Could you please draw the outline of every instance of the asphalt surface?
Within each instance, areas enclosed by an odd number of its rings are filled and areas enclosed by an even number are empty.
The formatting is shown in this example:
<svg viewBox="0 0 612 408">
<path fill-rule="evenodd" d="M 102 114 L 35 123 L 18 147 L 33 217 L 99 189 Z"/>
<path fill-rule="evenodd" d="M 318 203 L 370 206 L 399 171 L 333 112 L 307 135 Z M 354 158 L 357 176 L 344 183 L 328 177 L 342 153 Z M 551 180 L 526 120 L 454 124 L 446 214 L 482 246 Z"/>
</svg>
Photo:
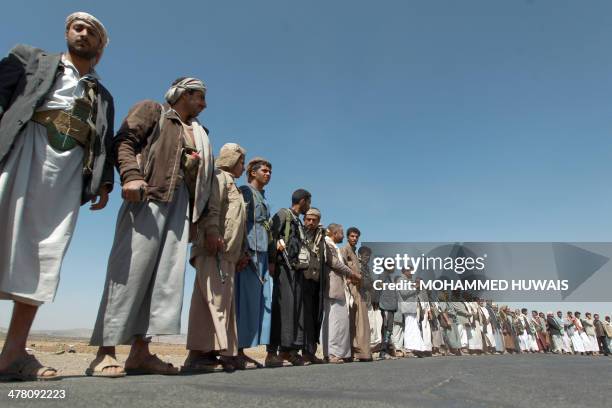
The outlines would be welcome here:
<svg viewBox="0 0 612 408">
<path fill-rule="evenodd" d="M 612 407 L 612 358 L 604 357 L 541 355 L 519 355 L 447 357 L 416 359 L 403 359 L 350 364 L 251 370 L 232 373 L 216 373 L 170 377 L 156 376 L 136 376 L 117 379 L 70 377 L 55 382 L 0 383 L 0 407 L 148 407 L 232 407 L 236 406 L 279 407 L 447 407 Z M 66 399 L 11 399 L 7 395 L 11 389 L 40 390 L 44 389 L 65 390 Z"/>
</svg>

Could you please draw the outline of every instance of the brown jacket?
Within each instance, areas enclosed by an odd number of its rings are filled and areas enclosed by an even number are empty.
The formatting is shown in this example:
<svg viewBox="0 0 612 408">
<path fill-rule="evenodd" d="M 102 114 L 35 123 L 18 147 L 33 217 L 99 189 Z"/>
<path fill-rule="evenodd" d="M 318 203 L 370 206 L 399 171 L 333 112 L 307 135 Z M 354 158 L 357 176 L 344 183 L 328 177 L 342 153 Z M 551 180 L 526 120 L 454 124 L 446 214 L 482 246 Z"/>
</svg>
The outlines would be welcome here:
<svg viewBox="0 0 612 408">
<path fill-rule="evenodd" d="M 346 244 L 344 247 L 340 248 L 340 253 L 343 258 L 344 263 L 355 273 L 361 274 L 361 265 L 359 259 L 357 255 L 350 245 L 351 244 Z M 355 284 L 359 289 L 360 285 L 359 282 L 354 282 L 349 280 L 351 284 Z"/>
<path fill-rule="evenodd" d="M 115 138 L 114 144 L 117 160 L 117 165 L 122 184 L 134 180 L 144 180 L 148 184 L 147 197 L 152 200 L 164 202 L 172 201 L 175 189 L 182 179 L 180 168 L 184 129 L 176 112 L 170 109 L 166 109 L 162 117 L 162 105 L 152 100 L 145 100 L 133 106 L 124 120 Z"/>
<path fill-rule="evenodd" d="M 327 280 L 326 285 L 326 296 L 330 299 L 341 300 L 345 300 L 345 289 L 346 283 L 345 278 L 351 274 L 352 270 L 342 262 L 340 258 L 339 249 L 338 249 L 326 241 L 326 265 L 325 276 Z"/>
</svg>

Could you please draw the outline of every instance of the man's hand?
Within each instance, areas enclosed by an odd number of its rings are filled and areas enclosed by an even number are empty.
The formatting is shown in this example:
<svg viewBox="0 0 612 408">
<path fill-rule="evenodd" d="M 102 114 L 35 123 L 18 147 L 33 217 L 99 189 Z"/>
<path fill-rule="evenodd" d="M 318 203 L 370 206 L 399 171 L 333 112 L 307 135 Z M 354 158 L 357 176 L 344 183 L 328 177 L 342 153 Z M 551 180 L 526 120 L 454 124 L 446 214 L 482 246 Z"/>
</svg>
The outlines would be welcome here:
<svg viewBox="0 0 612 408">
<path fill-rule="evenodd" d="M 188 242 L 197 242 L 197 237 L 198 231 L 197 224 L 195 223 L 191 223 L 190 221 L 189 228 L 189 237 Z"/>
<path fill-rule="evenodd" d="M 248 254 L 244 254 L 238 262 L 236 267 L 236 271 L 241 271 L 245 269 L 249 262 L 249 260 L 250 256 Z"/>
<path fill-rule="evenodd" d="M 356 282 L 357 282 L 361 281 L 362 277 L 363 276 L 359 273 L 357 273 L 353 272 L 350 276 L 350 279 Z"/>
<path fill-rule="evenodd" d="M 222 237 L 212 234 L 214 235 L 207 235 L 206 238 L 205 242 L 205 246 L 210 255 L 214 255 L 218 252 L 224 250 L 224 241 Z"/>
<path fill-rule="evenodd" d="M 136 202 L 143 201 L 146 197 L 146 190 L 148 186 L 144 180 L 133 180 L 124 184 L 122 188 L 122 198 L 128 201 L 132 202 Z"/>
<path fill-rule="evenodd" d="M 280 252 L 284 251 L 286 249 L 286 245 L 283 239 L 279 239 L 277 242 L 277 250 Z"/>
<path fill-rule="evenodd" d="M 109 200 L 109 187 L 106 185 L 102 185 L 99 190 L 99 194 L 93 197 L 91 200 L 92 205 L 90 206 L 90 210 L 95 211 L 103 209 L 107 204 Z"/>
<path fill-rule="evenodd" d="M 275 264 L 273 263 L 269 263 L 268 268 L 270 276 L 274 276 L 275 270 Z"/>
</svg>

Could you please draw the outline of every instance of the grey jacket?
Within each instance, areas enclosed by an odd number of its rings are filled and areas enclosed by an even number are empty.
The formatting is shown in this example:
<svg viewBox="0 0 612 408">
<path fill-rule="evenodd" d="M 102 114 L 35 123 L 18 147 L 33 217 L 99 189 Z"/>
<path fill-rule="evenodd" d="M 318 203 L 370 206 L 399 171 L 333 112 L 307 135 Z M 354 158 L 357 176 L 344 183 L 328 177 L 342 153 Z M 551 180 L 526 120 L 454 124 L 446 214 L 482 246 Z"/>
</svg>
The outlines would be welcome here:
<svg viewBox="0 0 612 408">
<path fill-rule="evenodd" d="M 379 308 L 384 311 L 390 311 L 395 312 L 398 308 L 398 295 L 396 290 L 383 289 L 377 292 L 379 292 L 378 300 L 379 304 Z M 394 276 L 394 272 L 385 271 L 379 276 L 382 283 L 392 283 L 396 281 Z"/>
<path fill-rule="evenodd" d="M 61 54 L 49 54 L 42 50 L 25 45 L 16 45 L 0 63 L 0 164 L 11 149 L 18 134 L 32 117 L 35 111 L 44 101 L 47 94 L 51 90 L 59 72 Z M 98 88 L 96 127 L 96 139 L 94 147 L 94 161 L 92 174 L 84 174 L 81 202 L 83 204 L 99 193 L 100 186 L 107 185 L 110 192 L 113 184 L 114 174 L 112 151 L 114 116 L 114 104 L 111 94 L 99 83 Z"/>
</svg>

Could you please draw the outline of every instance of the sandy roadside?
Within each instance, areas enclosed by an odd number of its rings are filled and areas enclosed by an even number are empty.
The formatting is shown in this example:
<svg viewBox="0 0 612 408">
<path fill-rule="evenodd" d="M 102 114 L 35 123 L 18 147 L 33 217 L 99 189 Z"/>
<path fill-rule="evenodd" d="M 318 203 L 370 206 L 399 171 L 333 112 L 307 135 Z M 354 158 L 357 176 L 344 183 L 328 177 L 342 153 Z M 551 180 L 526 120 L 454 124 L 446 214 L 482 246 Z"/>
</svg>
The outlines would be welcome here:
<svg viewBox="0 0 612 408">
<path fill-rule="evenodd" d="M 70 376 L 83 375 L 96 354 L 97 347 L 89 346 L 86 339 L 37 337 L 29 337 L 27 345 L 29 352 L 34 354 L 43 364 L 56 368 L 61 375 Z M 180 367 L 183 363 L 187 354 L 184 344 L 173 344 L 152 342 L 149 349 L 163 360 L 171 363 L 176 367 Z M 265 346 L 246 350 L 246 354 L 262 362 L 265 357 Z M 117 346 L 117 358 L 121 363 L 125 362 L 129 352 L 129 346 Z M 0 348 L 4 343 L 4 339 L 0 339 Z"/>
</svg>

